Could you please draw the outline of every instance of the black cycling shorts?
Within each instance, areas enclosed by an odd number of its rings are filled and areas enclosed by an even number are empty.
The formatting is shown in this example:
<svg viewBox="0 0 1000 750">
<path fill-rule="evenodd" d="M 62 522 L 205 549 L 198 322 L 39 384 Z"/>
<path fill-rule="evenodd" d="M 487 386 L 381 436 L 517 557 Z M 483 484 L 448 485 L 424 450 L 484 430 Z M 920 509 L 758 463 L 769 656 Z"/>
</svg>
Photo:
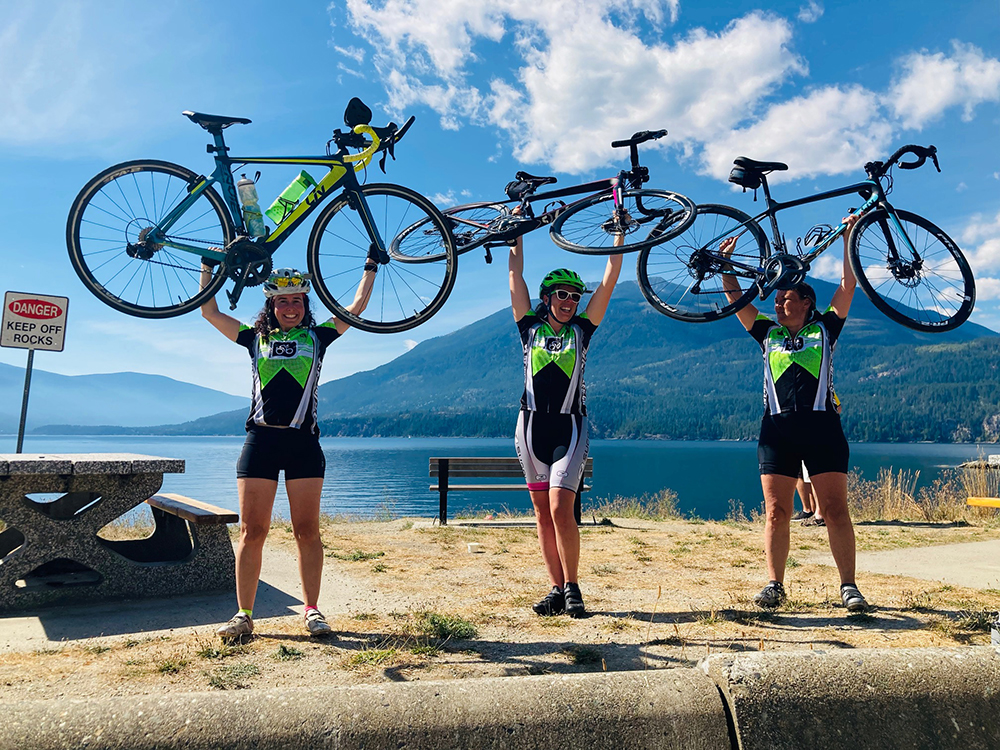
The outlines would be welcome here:
<svg viewBox="0 0 1000 750">
<path fill-rule="evenodd" d="M 576 492 L 581 485 L 589 448 L 587 417 L 576 414 L 554 414 L 520 410 L 515 433 L 515 448 L 524 472 L 529 491 L 547 490 L 555 486 Z"/>
<path fill-rule="evenodd" d="M 842 429 L 839 415 L 831 411 L 795 411 L 763 417 L 758 444 L 758 461 L 761 475 L 776 474 L 795 478 L 799 477 L 803 462 L 811 476 L 829 472 L 847 473 L 849 466 L 849 446 Z"/>
<path fill-rule="evenodd" d="M 285 472 L 285 479 L 324 478 L 326 461 L 318 437 L 309 431 L 295 428 L 279 428 L 256 426 L 248 431 L 246 440 L 237 465 L 237 477 L 278 480 L 280 470 Z"/>
</svg>

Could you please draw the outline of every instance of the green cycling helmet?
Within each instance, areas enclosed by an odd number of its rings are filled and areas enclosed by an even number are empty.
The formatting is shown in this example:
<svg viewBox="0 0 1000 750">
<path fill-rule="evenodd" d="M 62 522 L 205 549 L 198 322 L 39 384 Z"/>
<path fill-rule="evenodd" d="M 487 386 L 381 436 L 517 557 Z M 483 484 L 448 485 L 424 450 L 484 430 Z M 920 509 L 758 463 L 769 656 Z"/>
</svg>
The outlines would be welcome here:
<svg viewBox="0 0 1000 750">
<path fill-rule="evenodd" d="M 555 286 L 564 285 L 575 288 L 582 293 L 587 291 L 586 285 L 580 276 L 576 272 L 564 268 L 560 268 L 552 271 L 545 276 L 542 281 L 539 290 L 539 295 L 541 296 L 549 293 L 548 290 Z"/>
</svg>

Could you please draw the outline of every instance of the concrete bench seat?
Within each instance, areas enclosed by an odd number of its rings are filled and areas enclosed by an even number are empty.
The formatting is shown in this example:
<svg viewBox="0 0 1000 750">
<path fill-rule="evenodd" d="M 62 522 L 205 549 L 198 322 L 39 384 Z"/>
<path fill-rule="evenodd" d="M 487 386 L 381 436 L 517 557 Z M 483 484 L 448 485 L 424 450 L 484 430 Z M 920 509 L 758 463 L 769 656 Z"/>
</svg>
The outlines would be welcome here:
<svg viewBox="0 0 1000 750">
<path fill-rule="evenodd" d="M 23 611 L 61 603 L 168 596 L 235 589 L 235 556 L 226 525 L 238 521 L 238 514 L 176 494 L 158 494 L 165 472 L 184 472 L 183 460 L 133 454 L 0 454 L 0 519 L 5 525 L 0 532 L 0 613 Z M 150 535 L 141 539 L 109 539 L 103 530 L 146 502 L 154 520 Z"/>
</svg>

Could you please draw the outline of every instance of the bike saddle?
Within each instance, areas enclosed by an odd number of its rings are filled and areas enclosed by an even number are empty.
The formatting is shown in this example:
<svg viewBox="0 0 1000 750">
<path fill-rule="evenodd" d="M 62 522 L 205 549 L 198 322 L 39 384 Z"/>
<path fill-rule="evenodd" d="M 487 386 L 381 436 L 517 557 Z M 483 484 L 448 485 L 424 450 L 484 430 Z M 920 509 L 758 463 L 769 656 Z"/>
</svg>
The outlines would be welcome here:
<svg viewBox="0 0 1000 750">
<path fill-rule="evenodd" d="M 748 169 L 763 171 L 784 171 L 788 170 L 788 166 L 784 163 L 776 162 L 755 161 L 746 157 L 740 157 L 734 160 L 735 165 Z"/>
<path fill-rule="evenodd" d="M 221 116 L 188 111 L 184 111 L 182 114 L 186 116 L 193 122 L 199 125 L 211 133 L 219 132 L 233 124 L 251 124 L 251 119 L 243 118 Z"/>
<path fill-rule="evenodd" d="M 518 171 L 515 176 L 517 180 L 532 182 L 536 186 L 554 183 L 557 183 L 557 178 L 550 176 L 534 176 L 528 173 L 522 171 Z"/>
<path fill-rule="evenodd" d="M 515 176 L 517 178 L 506 185 L 505 192 L 511 200 L 520 200 L 526 196 L 534 193 L 535 189 L 542 185 L 554 183 L 558 180 L 554 177 L 548 176 L 534 176 L 522 171 L 518 171 Z"/>
</svg>

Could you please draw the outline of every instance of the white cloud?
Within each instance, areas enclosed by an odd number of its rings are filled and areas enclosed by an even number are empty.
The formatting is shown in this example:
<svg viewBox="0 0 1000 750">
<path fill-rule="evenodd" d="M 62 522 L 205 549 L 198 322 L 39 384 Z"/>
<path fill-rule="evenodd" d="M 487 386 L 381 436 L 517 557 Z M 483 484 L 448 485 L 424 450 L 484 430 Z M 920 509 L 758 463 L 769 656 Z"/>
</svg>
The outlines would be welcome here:
<svg viewBox="0 0 1000 750">
<path fill-rule="evenodd" d="M 363 78 L 364 74 L 359 71 L 350 68 L 342 63 L 337 63 L 337 69 L 345 73 L 347 73 L 353 76 Z"/>
<path fill-rule="evenodd" d="M 1000 101 L 1000 60 L 986 57 L 980 48 L 954 40 L 951 55 L 923 51 L 907 55 L 900 63 L 902 73 L 893 84 L 890 91 L 891 106 L 906 128 L 919 129 L 942 114 L 948 108 L 962 106 L 964 120 L 970 120 L 976 105 L 989 101 Z"/>
<path fill-rule="evenodd" d="M 655 25 L 666 21 L 662 4 L 646 0 L 549 0 L 501 0 L 489 5 L 471 0 L 458 0 L 439 6 L 429 0 L 388 0 L 378 8 L 366 0 L 347 0 L 353 26 L 379 51 L 375 61 L 387 83 L 390 108 L 400 110 L 421 102 L 440 113 L 445 128 L 458 128 L 461 122 L 492 123 L 508 133 L 518 159 L 530 163 L 548 163 L 560 171 L 579 172 L 619 161 L 621 154 L 611 152 L 609 142 L 641 129 L 669 126 L 673 144 L 696 144 L 706 136 L 732 126 L 791 75 L 806 73 L 805 63 L 788 49 L 792 34 L 789 22 L 768 14 L 752 13 L 734 21 L 715 34 L 699 28 L 670 43 L 659 34 L 643 35 L 629 24 L 641 15 Z M 510 37 L 515 55 L 514 70 L 491 70 L 488 90 L 481 90 L 467 81 L 477 61 L 474 42 L 495 43 Z M 676 18 L 677 3 L 669 3 L 670 19 Z"/>
<path fill-rule="evenodd" d="M 741 155 L 762 161 L 777 160 L 789 164 L 789 172 L 774 172 L 767 180 L 773 182 L 823 174 L 837 174 L 856 171 L 867 161 L 885 152 L 892 139 L 892 127 L 881 115 L 876 95 L 858 86 L 847 88 L 832 86 L 818 89 L 804 96 L 771 106 L 761 119 L 746 127 L 730 131 L 706 144 L 704 154 L 704 171 L 721 179 L 728 175 L 734 157 Z"/>
<path fill-rule="evenodd" d="M 993 217 L 974 216 L 959 235 L 959 245 L 968 259 L 976 278 L 978 296 L 981 284 L 990 280 L 986 277 L 1000 275 L 1000 210 Z"/>
<path fill-rule="evenodd" d="M 445 193 L 435 193 L 429 196 L 430 200 L 438 207 L 445 208 L 457 205 L 459 201 L 455 194 L 454 190 L 449 190 Z M 468 191 L 462 191 L 465 195 Z"/>
<path fill-rule="evenodd" d="M 977 303 L 992 300 L 1000 299 L 1000 279 L 988 277 L 977 277 L 975 282 L 976 284 L 976 293 Z M 994 325 L 989 327 L 995 328 L 998 326 Z"/>
<path fill-rule="evenodd" d="M 406 351 L 410 351 L 417 346 L 419 342 L 415 340 L 411 339 L 406 339 L 403 341 L 403 345 Z"/>
<path fill-rule="evenodd" d="M 824 6 L 814 0 L 810 0 L 808 5 L 800 7 L 796 18 L 801 22 L 809 24 L 818 21 L 822 16 L 824 12 Z"/>
<path fill-rule="evenodd" d="M 351 46 L 345 47 L 334 45 L 335 51 L 353 60 L 357 64 L 363 64 L 366 55 L 366 51 L 363 48 Z"/>
<path fill-rule="evenodd" d="M 949 53 L 916 52 L 899 60 L 897 78 L 883 91 L 858 86 L 829 85 L 787 98 L 780 87 L 808 74 L 806 62 L 793 50 L 793 24 L 772 13 L 753 11 L 716 30 L 699 28 L 669 37 L 662 27 L 677 20 L 680 2 L 657 0 L 450 0 L 346 0 L 351 27 L 373 47 L 373 62 L 386 86 L 389 109 L 398 115 L 417 104 L 436 110 L 445 129 L 456 130 L 468 123 L 494 126 L 506 135 L 506 144 L 520 162 L 576 174 L 621 162 L 622 153 L 610 150 L 609 143 L 638 130 L 668 126 L 671 134 L 659 144 L 677 149 L 702 172 L 725 180 L 733 156 L 782 160 L 793 168 L 783 179 L 854 172 L 868 160 L 886 155 L 900 128 L 918 128 L 950 107 L 960 106 L 969 118 L 979 103 L 1000 99 L 1000 62 L 973 46 L 954 42 Z M 825 13 L 820 0 L 805 0 L 796 17 L 802 23 L 813 23 Z"/>
</svg>

